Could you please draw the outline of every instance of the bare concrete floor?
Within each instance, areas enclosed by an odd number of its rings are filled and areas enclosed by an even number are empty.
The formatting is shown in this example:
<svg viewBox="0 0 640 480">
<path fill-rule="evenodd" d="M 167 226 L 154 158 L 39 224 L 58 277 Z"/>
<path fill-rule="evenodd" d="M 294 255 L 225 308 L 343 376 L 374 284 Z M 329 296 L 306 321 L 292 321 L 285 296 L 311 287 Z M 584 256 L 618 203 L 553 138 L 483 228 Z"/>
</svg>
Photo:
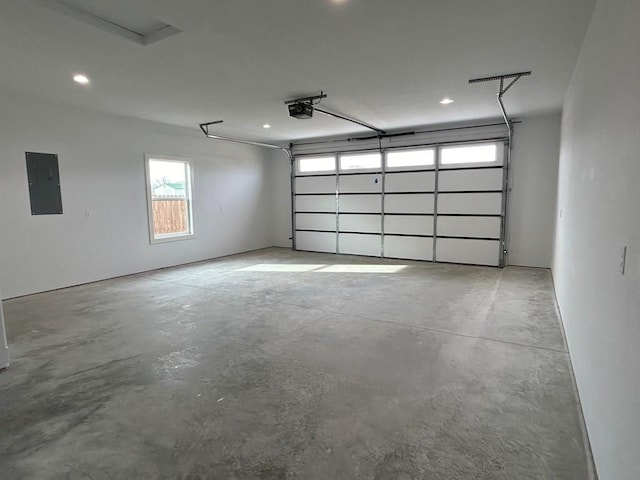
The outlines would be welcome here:
<svg viewBox="0 0 640 480">
<path fill-rule="evenodd" d="M 0 478 L 5 479 L 394 479 L 587 480 L 587 465 L 568 359 L 556 313 L 549 271 L 520 268 L 499 269 L 370 259 L 271 249 L 6 301 L 4 305 L 13 365 L 0 374 Z"/>
</svg>

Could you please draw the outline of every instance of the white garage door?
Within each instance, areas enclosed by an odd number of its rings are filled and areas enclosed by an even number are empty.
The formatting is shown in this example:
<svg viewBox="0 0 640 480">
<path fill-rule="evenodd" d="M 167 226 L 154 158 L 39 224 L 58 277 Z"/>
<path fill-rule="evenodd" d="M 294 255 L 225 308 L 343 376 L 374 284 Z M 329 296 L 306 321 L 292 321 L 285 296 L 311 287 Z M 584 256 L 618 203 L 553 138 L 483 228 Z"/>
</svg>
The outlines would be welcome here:
<svg viewBox="0 0 640 480">
<path fill-rule="evenodd" d="M 421 149 L 395 150 L 386 152 L 385 159 L 384 210 L 384 252 L 386 257 L 393 258 L 424 260 L 433 260 L 433 246 L 435 195 L 435 148 L 422 148 Z"/>
<path fill-rule="evenodd" d="M 501 247 L 504 235 L 505 171 L 503 163 L 504 146 L 502 142 L 476 143 L 417 147 L 370 152 L 297 157 L 294 188 L 295 249 L 303 250 L 382 257 L 499 266 L 502 260 Z"/>
<path fill-rule="evenodd" d="M 310 251 L 337 253 L 336 244 L 337 227 L 336 220 L 336 194 L 337 182 L 335 156 L 317 156 L 296 159 L 296 168 L 298 175 L 295 179 L 294 191 L 295 205 L 294 217 L 296 228 L 295 233 L 295 249 Z"/>
</svg>

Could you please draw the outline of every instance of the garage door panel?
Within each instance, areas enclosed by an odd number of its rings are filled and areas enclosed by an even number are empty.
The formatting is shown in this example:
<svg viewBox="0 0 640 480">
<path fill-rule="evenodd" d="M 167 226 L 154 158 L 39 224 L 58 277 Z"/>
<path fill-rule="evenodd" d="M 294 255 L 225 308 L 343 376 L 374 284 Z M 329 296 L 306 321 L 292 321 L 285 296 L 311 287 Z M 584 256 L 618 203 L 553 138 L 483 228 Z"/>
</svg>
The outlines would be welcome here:
<svg viewBox="0 0 640 480">
<path fill-rule="evenodd" d="M 414 172 L 396 173 L 388 172 L 385 177 L 385 192 L 409 192 L 434 191 L 435 187 L 435 172 Z"/>
<path fill-rule="evenodd" d="M 342 231 L 376 233 L 381 233 L 381 216 L 377 215 L 343 215 L 339 215 L 339 230 Z"/>
<path fill-rule="evenodd" d="M 385 213 L 433 213 L 434 201 L 434 194 L 385 194 Z"/>
<path fill-rule="evenodd" d="M 377 192 L 381 192 L 382 182 L 382 175 L 371 174 L 369 175 L 344 175 L 339 177 L 339 192 L 344 193 Z"/>
<path fill-rule="evenodd" d="M 296 214 L 296 229 L 305 230 L 330 230 L 335 232 L 336 226 L 336 218 L 335 214 Z"/>
<path fill-rule="evenodd" d="M 304 195 L 302 196 L 296 196 L 295 201 L 296 211 L 301 212 L 335 212 L 336 208 L 336 200 L 334 195 Z"/>
<path fill-rule="evenodd" d="M 328 176 L 326 177 L 297 177 L 295 180 L 296 193 L 335 193 L 336 189 L 336 176 Z"/>
<path fill-rule="evenodd" d="M 296 249 L 301 250 L 332 253 L 336 253 L 336 233 L 314 232 L 296 232 Z"/>
<path fill-rule="evenodd" d="M 377 213 L 381 212 L 381 195 L 373 194 L 371 195 L 341 195 L 339 198 L 339 207 L 341 212 L 370 213 Z"/>
<path fill-rule="evenodd" d="M 500 241 L 484 240 L 456 239 L 442 238 L 438 238 L 436 245 L 436 260 L 440 262 L 446 262 L 498 266 Z"/>
<path fill-rule="evenodd" d="M 394 233 L 399 234 L 428 235 L 433 235 L 433 216 L 416 216 L 386 215 L 384 221 L 384 229 L 385 233 L 390 234 Z"/>
<path fill-rule="evenodd" d="M 502 206 L 502 193 L 466 193 L 464 194 L 440 194 L 438 197 L 438 214 L 500 214 Z"/>
<path fill-rule="evenodd" d="M 403 237 L 385 236 L 384 245 L 384 251 L 385 257 L 422 260 L 432 261 L 433 243 L 432 238 L 410 237 Z"/>
<path fill-rule="evenodd" d="M 494 190 L 502 191 L 503 169 L 483 169 L 481 170 L 468 170 L 442 171 L 439 173 L 438 188 L 439 192 L 450 191 Z"/>
<path fill-rule="evenodd" d="M 437 220 L 437 235 L 448 236 L 474 237 L 491 238 L 500 238 L 501 224 L 501 218 L 497 217 L 455 217 L 439 216 Z"/>
<path fill-rule="evenodd" d="M 339 234 L 339 249 L 341 254 L 349 254 L 380 257 L 381 252 L 381 235 L 351 234 Z"/>
</svg>

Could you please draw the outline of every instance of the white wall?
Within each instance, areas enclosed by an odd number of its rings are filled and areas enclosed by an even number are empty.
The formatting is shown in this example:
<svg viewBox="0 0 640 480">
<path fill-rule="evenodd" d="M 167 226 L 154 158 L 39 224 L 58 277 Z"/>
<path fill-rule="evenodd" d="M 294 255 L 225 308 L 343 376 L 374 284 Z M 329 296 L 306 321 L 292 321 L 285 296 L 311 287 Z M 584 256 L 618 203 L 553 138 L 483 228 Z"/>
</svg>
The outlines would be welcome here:
<svg viewBox="0 0 640 480">
<path fill-rule="evenodd" d="M 270 177 L 272 196 L 271 239 L 272 246 L 277 246 L 291 248 L 292 244 L 291 235 L 292 222 L 291 215 L 291 192 L 290 169 L 290 161 L 288 155 L 281 151 L 271 151 L 272 157 L 270 160 Z"/>
<path fill-rule="evenodd" d="M 640 2 L 636 0 L 599 0 L 565 102 L 562 132 L 557 225 L 553 271 L 559 302 L 596 465 L 600 480 L 636 480 L 640 478 L 640 317 L 640 63 L 637 56 L 640 51 Z M 623 245 L 628 245 L 626 272 L 623 276 L 619 270 L 620 250 Z"/>
<path fill-rule="evenodd" d="M 559 112 L 554 114 L 521 118 L 522 123 L 516 124 L 511 169 L 511 190 L 509 200 L 509 261 L 511 265 L 551 268 L 554 234 L 554 222 L 556 205 L 561 116 Z M 524 84 L 516 88 L 527 88 Z"/>
<path fill-rule="evenodd" d="M 10 358 L 9 353 L 6 336 L 5 327 L 4 316 L 2 302 L 0 301 L 0 369 L 3 369 L 9 366 L 10 362 Z M 2 299 L 2 293 L 0 290 L 0 300 Z"/>
<path fill-rule="evenodd" d="M 259 148 L 218 142 L 204 138 L 196 126 L 190 130 L 35 101 L 4 99 L 0 100 L 0 253 L 0 288 L 6 298 L 142 271 L 270 246 L 270 188 L 268 176 L 269 155 Z M 144 168 L 144 153 L 181 155 L 193 158 L 195 176 L 193 188 L 195 239 L 153 245 L 149 244 Z M 59 158 L 64 215 L 32 216 L 30 211 L 25 159 L 25 151 L 56 153 Z"/>
</svg>

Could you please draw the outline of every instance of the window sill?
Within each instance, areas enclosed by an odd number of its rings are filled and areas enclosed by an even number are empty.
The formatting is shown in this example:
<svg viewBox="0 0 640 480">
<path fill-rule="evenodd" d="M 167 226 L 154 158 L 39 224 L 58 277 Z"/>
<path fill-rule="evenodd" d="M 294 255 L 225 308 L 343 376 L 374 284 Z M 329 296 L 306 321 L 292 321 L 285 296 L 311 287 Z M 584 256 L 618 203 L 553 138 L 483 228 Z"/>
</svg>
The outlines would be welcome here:
<svg viewBox="0 0 640 480">
<path fill-rule="evenodd" d="M 182 234 L 178 235 L 170 235 L 165 237 L 153 238 L 150 239 L 150 244 L 156 244 L 172 242 L 187 240 L 195 239 L 196 238 L 195 234 Z"/>
</svg>

